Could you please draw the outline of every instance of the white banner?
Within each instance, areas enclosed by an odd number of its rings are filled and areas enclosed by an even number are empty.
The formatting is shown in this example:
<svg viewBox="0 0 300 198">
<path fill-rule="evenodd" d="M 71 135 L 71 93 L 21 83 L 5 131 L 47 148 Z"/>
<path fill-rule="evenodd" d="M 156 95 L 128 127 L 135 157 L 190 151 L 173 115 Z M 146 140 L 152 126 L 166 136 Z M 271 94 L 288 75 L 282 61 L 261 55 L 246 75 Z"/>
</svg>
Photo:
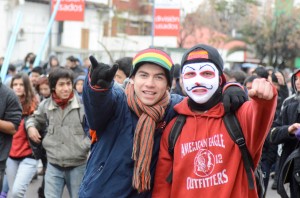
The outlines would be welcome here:
<svg viewBox="0 0 300 198">
<path fill-rule="evenodd" d="M 158 8 L 174 8 L 179 9 L 180 7 L 180 0 L 154 0 L 155 2 L 155 7 Z"/>
</svg>

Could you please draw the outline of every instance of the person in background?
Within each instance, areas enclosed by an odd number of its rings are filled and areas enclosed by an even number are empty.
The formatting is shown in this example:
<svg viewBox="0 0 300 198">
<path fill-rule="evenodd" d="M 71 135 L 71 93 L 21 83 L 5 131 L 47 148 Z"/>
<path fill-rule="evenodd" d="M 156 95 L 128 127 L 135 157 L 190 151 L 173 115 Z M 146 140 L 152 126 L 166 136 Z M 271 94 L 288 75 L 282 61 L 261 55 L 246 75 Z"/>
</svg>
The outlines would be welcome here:
<svg viewBox="0 0 300 198">
<path fill-rule="evenodd" d="M 10 86 L 10 84 L 12 77 L 16 75 L 17 71 L 16 72 L 16 67 L 14 65 L 10 64 L 9 65 L 6 77 L 4 81 L 4 83 L 6 86 Z"/>
<path fill-rule="evenodd" d="M 231 72 L 231 79 L 227 82 L 236 82 L 241 84 L 242 86 L 247 76 L 245 72 L 241 70 L 235 70 Z"/>
<path fill-rule="evenodd" d="M 266 66 L 265 68 L 267 71 L 269 75 L 270 76 L 274 71 L 274 67 L 272 66 Z"/>
<path fill-rule="evenodd" d="M 40 97 L 40 101 L 44 100 L 45 99 L 50 97 L 51 93 L 48 77 L 44 75 L 43 75 L 38 78 L 37 83 L 35 89 L 36 87 L 36 92 L 38 93 Z"/>
<path fill-rule="evenodd" d="M 179 64 L 175 64 L 174 67 L 173 77 L 171 93 L 174 94 L 178 94 L 183 96 L 187 96 L 186 95 L 183 88 L 182 87 L 182 82 L 180 68 L 182 67 Z"/>
<path fill-rule="evenodd" d="M 74 86 L 75 94 L 79 97 L 81 104 L 82 102 L 82 100 L 83 86 L 85 78 L 85 76 L 81 75 L 77 77 L 74 81 Z"/>
<path fill-rule="evenodd" d="M 226 82 L 230 82 L 231 76 L 231 70 L 228 68 L 224 68 L 223 73 L 225 77 L 226 81 Z"/>
<path fill-rule="evenodd" d="M 30 139 L 39 144 L 41 141 L 46 153 L 48 162 L 45 177 L 45 197 L 50 198 L 61 198 L 65 186 L 67 187 L 70 197 L 74 198 L 78 197 L 79 186 L 83 176 L 90 147 L 90 142 L 82 127 L 84 114 L 84 110 L 82 105 L 73 91 L 73 73 L 70 69 L 63 67 L 59 67 L 51 72 L 48 77 L 51 91 L 51 96 L 41 102 L 34 114 L 27 120 L 26 127 Z M 46 128 L 47 132 L 43 138 L 39 132 Z"/>
<path fill-rule="evenodd" d="M 85 74 L 88 74 L 88 71 L 91 65 L 91 63 L 89 59 L 89 57 L 85 57 L 87 58 L 84 58 L 83 64 L 83 68 L 85 72 Z"/>
<path fill-rule="evenodd" d="M 279 173 L 278 172 L 279 160 L 280 156 L 277 154 L 281 153 L 277 151 L 281 150 L 281 147 L 283 145 L 271 144 L 270 140 L 270 137 L 269 134 L 264 145 L 262 157 L 262 164 L 263 164 L 262 168 L 265 172 L 265 176 L 264 181 L 265 185 L 265 189 L 267 189 L 269 181 L 270 172 L 274 169 L 274 181 L 272 185 L 272 189 L 277 189 L 277 182 Z M 276 88 L 278 92 L 277 104 L 274 119 L 275 120 L 278 118 L 284 101 L 289 96 L 289 92 L 283 73 L 279 71 L 274 71 L 269 75 L 268 79 Z"/>
<path fill-rule="evenodd" d="M 82 61 L 80 57 L 75 58 L 76 60 L 76 66 L 77 64 L 80 68 L 82 65 Z"/>
<path fill-rule="evenodd" d="M 73 73 L 74 77 L 75 78 L 80 75 L 84 75 L 85 74 L 85 70 L 84 72 L 83 68 L 79 67 L 81 66 L 77 64 L 77 58 L 76 58 L 73 56 L 69 56 L 66 60 L 66 67 L 72 70 L 74 74 Z"/>
<path fill-rule="evenodd" d="M 34 67 L 29 74 L 29 78 L 31 83 L 34 88 L 35 88 L 39 77 L 42 75 L 43 75 L 43 68 L 39 66 L 35 67 Z"/>
<path fill-rule="evenodd" d="M 5 173 L 6 162 L 11 148 L 12 140 L 13 136 L 17 131 L 19 127 L 21 120 L 22 112 L 22 108 L 17 95 L 14 92 L 14 91 L 1 82 L 1 77 L 0 80 L 0 93 L 1 97 L 0 104 L 0 188 L 1 196 L 6 197 L 7 193 L 7 189 L 2 189 L 3 184 L 3 180 Z"/>
<path fill-rule="evenodd" d="M 248 76 L 244 81 L 243 84 L 247 89 L 248 90 L 252 89 L 252 85 L 254 80 L 259 77 L 256 75 L 250 75 L 252 76 Z"/>
<path fill-rule="evenodd" d="M 264 68 L 266 67 L 260 66 L 256 68 L 252 73 L 252 75 L 256 75 L 260 78 L 263 78 L 268 79 L 269 75 L 268 71 Z"/>
<path fill-rule="evenodd" d="M 131 69 L 132 59 L 134 58 L 130 57 L 124 57 L 117 60 L 116 61 L 116 62 L 119 66 L 114 78 L 115 81 L 121 85 L 122 85 L 125 79 L 129 77 Z"/>
<path fill-rule="evenodd" d="M 49 58 L 48 62 L 44 64 L 43 69 L 45 73 L 45 74 L 49 74 L 49 72 L 55 68 L 59 67 L 60 66 L 59 61 L 57 57 L 58 56 L 53 55 L 52 54 Z"/>
<path fill-rule="evenodd" d="M 27 74 L 32 70 L 34 61 L 35 59 L 35 54 L 31 52 L 29 52 L 25 57 L 24 61 L 24 65 L 21 68 L 21 72 L 23 72 Z"/>
<path fill-rule="evenodd" d="M 159 144 L 163 129 L 166 125 L 176 114 L 173 107 L 184 98 L 176 94 L 170 94 L 170 90 L 172 85 L 172 76 L 171 74 L 173 63 L 169 55 L 165 52 L 159 49 L 153 48 L 149 48 L 140 51 L 133 57 L 131 73 L 129 77 L 129 81 L 125 89 L 116 84 L 113 79 L 118 68 L 118 64 L 114 64 L 112 67 L 103 63 L 99 63 L 92 55 L 90 58 L 92 65 L 90 72 L 85 81 L 83 92 L 83 99 L 86 115 L 86 119 L 90 129 L 90 134 L 92 143 L 91 152 L 83 180 L 80 187 L 79 196 L 83 198 L 90 197 L 151 197 L 154 179 L 154 173 L 158 156 Z M 243 101 L 238 100 L 234 105 L 230 105 L 231 97 L 244 98 L 236 96 L 241 94 L 245 96 L 245 92 L 238 86 L 230 86 L 224 93 L 224 102 L 228 108 L 233 107 L 237 108 Z"/>
<path fill-rule="evenodd" d="M 44 75 L 43 75 L 39 77 L 39 78 L 36 85 L 36 92 L 39 94 L 40 100 L 41 101 L 50 97 L 51 95 L 50 87 L 48 77 Z M 43 180 L 41 185 L 38 190 L 38 194 L 39 198 L 43 198 L 45 197 L 44 193 L 45 179 L 45 175 L 47 164 L 47 159 L 46 152 L 43 153 L 46 155 L 41 156 L 42 168 L 38 173 L 38 174 L 43 176 Z M 44 134 L 47 132 L 45 131 L 43 132 L 42 133 Z M 40 133 L 41 135 L 41 132 L 39 132 Z M 47 130 L 46 128 L 45 130 Z"/>
<path fill-rule="evenodd" d="M 278 173 L 281 171 L 284 164 L 289 155 L 296 149 L 299 149 L 299 140 L 296 135 L 297 130 L 300 128 L 299 100 L 300 86 L 300 70 L 296 70 L 291 77 L 292 87 L 295 93 L 284 100 L 281 109 L 280 113 L 276 120 L 273 123 L 272 128 L 270 132 L 270 142 L 274 144 L 282 144 L 282 152 L 279 160 Z M 282 183 L 288 183 L 291 198 L 299 198 L 300 192 L 300 181 L 299 183 L 300 163 L 299 158 L 294 160 L 293 164 L 290 164 L 288 169 L 283 170 L 283 178 L 277 178 L 281 179 Z M 283 191 L 284 187 L 277 185 L 277 191 L 282 197 L 286 197 Z"/>
<path fill-rule="evenodd" d="M 37 161 L 34 156 L 28 140 L 27 133 L 24 124 L 24 120 L 33 113 L 36 108 L 38 104 L 36 99 L 29 79 L 27 74 L 17 74 L 12 78 L 11 83 L 11 87 L 15 93 L 18 97 L 23 109 L 22 114 L 22 120 L 19 127 L 17 132 L 13 137 L 12 144 L 6 164 L 6 172 L 10 191 L 13 198 L 25 197 L 26 192 L 28 187 L 32 179 L 36 173 L 37 167 Z"/>
</svg>

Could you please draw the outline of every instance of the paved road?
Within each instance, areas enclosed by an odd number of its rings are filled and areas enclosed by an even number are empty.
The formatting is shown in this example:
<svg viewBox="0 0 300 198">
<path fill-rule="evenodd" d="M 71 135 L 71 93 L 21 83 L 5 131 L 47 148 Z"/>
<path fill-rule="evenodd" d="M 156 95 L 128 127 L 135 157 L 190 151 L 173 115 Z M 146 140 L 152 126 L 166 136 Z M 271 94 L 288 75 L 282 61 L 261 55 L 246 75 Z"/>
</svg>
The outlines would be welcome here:
<svg viewBox="0 0 300 198">
<path fill-rule="evenodd" d="M 33 181 L 30 185 L 28 190 L 26 194 L 26 197 L 31 198 L 38 198 L 37 194 L 37 190 L 40 186 L 42 181 L 42 177 L 40 175 L 37 180 L 33 180 Z M 279 198 L 281 197 L 277 194 L 276 190 L 272 190 L 270 186 L 272 185 L 273 181 L 273 179 L 271 179 L 269 185 L 269 189 L 268 187 L 266 198 Z M 69 196 L 67 190 L 65 189 L 63 196 L 63 198 L 69 198 Z"/>
</svg>

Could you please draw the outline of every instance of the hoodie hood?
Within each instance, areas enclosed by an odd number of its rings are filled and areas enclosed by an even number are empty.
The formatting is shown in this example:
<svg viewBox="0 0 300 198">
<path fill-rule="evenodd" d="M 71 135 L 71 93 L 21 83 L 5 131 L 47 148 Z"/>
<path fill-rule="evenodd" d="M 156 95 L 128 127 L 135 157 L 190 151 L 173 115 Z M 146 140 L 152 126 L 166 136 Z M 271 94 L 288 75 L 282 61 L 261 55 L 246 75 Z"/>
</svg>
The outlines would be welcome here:
<svg viewBox="0 0 300 198">
<path fill-rule="evenodd" d="M 76 83 L 80 80 L 84 81 L 86 76 L 82 75 L 80 75 L 75 79 L 73 84 L 76 85 Z"/>
<path fill-rule="evenodd" d="M 296 74 L 300 72 L 300 69 L 299 69 L 297 70 L 293 73 L 293 74 L 291 78 L 291 82 L 293 91 L 297 94 L 297 91 L 295 83 L 296 78 Z"/>
<path fill-rule="evenodd" d="M 225 112 L 223 105 L 221 102 L 216 105 L 205 112 L 206 113 L 201 114 L 197 114 L 191 110 L 189 106 L 188 105 L 188 97 L 185 97 L 183 101 L 178 104 L 174 106 L 174 109 L 177 113 L 182 114 L 188 116 L 203 116 L 210 117 L 219 118 L 223 116 Z"/>
</svg>

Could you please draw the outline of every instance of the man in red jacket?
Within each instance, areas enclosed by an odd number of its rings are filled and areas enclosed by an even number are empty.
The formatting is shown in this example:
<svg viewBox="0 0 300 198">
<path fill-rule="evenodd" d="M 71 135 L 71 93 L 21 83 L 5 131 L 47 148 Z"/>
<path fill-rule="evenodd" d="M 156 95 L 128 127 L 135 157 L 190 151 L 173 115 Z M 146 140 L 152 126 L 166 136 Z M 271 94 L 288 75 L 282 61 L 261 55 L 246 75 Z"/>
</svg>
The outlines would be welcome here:
<svg viewBox="0 0 300 198">
<path fill-rule="evenodd" d="M 201 44 L 195 46 L 187 51 L 183 57 L 181 65 L 181 70 L 184 88 L 188 96 L 180 103 L 174 107 L 175 111 L 186 116 L 186 121 L 179 136 L 175 145 L 173 157 L 169 152 L 168 137 L 171 129 L 175 121 L 175 118 L 169 123 L 164 132 L 161 140 L 159 157 L 155 175 L 153 197 L 195 197 L 204 196 L 208 198 L 217 196 L 234 198 L 247 197 L 255 198 L 257 195 L 256 191 L 248 189 L 248 182 L 243 162 L 239 148 L 229 136 L 222 118 L 225 112 L 221 97 L 222 89 L 224 88 L 225 80 L 223 73 L 223 61 L 217 50 L 213 47 Z M 251 100 L 246 102 L 237 110 L 236 115 L 243 131 L 248 149 L 253 159 L 255 167 L 257 166 L 261 153 L 264 140 L 270 128 L 275 110 L 277 94 L 276 90 L 269 82 L 264 79 L 256 79 L 253 83 L 252 90 L 248 91 Z M 166 179 L 172 168 L 173 170 L 172 183 L 168 183 Z"/>
</svg>

